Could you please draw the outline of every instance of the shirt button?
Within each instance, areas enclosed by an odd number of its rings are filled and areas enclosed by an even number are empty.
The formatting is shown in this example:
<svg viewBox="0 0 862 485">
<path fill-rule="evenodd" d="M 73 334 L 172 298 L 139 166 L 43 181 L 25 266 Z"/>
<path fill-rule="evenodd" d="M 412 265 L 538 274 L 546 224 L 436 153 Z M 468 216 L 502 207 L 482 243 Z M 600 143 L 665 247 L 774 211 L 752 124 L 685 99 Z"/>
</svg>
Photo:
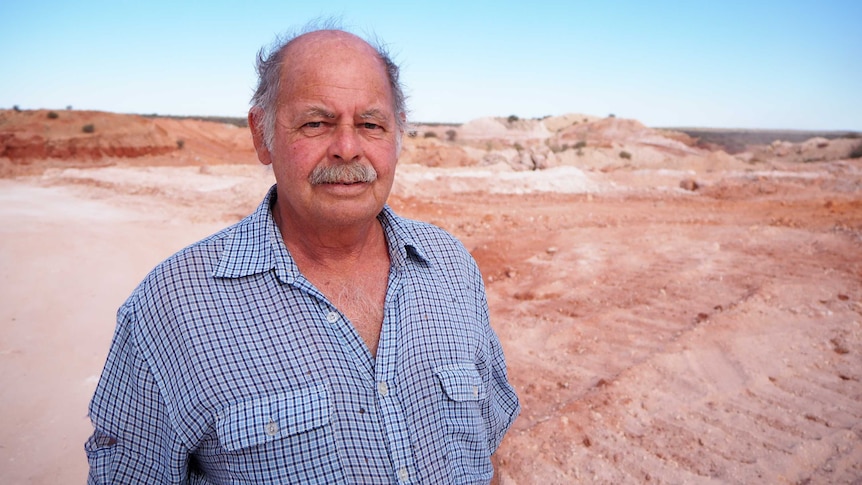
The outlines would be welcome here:
<svg viewBox="0 0 862 485">
<path fill-rule="evenodd" d="M 400 467 L 397 473 L 399 480 L 403 482 L 407 482 L 409 478 L 409 474 L 407 469 L 405 468 L 407 467 Z"/>
<path fill-rule="evenodd" d="M 388 386 L 385 381 L 384 383 L 382 381 L 378 383 L 378 391 L 381 396 L 386 397 L 388 394 Z"/>
<path fill-rule="evenodd" d="M 326 315 L 326 319 L 330 324 L 337 322 L 339 318 L 338 314 L 335 312 L 330 312 Z"/>
<path fill-rule="evenodd" d="M 265 430 L 266 434 L 270 436 L 275 436 L 278 432 L 278 424 L 276 423 L 272 420 L 271 419 L 267 425 L 266 424 Z"/>
</svg>

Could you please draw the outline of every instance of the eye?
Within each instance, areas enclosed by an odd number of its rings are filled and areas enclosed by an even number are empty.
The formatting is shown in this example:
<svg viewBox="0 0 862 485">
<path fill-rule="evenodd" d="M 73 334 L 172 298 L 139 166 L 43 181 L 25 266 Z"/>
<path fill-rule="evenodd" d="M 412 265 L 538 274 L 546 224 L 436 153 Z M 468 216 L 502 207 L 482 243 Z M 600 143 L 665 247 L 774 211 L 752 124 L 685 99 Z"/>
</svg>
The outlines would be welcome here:
<svg viewBox="0 0 862 485">
<path fill-rule="evenodd" d="M 318 121 L 312 121 L 314 122 L 309 122 L 304 125 L 303 126 L 307 128 L 320 128 L 322 124 L 322 122 Z"/>
<path fill-rule="evenodd" d="M 383 128 L 380 125 L 368 122 L 367 122 L 362 124 L 363 128 L 370 130 L 375 130 Z"/>
</svg>

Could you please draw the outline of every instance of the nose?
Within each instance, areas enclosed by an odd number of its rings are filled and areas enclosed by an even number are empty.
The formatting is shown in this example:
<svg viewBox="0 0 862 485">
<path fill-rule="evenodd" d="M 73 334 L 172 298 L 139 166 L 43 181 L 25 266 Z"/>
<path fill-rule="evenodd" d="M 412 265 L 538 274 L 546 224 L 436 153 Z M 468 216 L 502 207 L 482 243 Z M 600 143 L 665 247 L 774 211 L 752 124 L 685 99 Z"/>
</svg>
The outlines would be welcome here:
<svg viewBox="0 0 862 485">
<path fill-rule="evenodd" d="M 342 123 L 335 127 L 329 148 L 329 156 L 336 160 L 346 162 L 354 161 L 360 159 L 362 155 L 361 141 L 358 133 L 356 127 L 350 124 Z"/>
</svg>

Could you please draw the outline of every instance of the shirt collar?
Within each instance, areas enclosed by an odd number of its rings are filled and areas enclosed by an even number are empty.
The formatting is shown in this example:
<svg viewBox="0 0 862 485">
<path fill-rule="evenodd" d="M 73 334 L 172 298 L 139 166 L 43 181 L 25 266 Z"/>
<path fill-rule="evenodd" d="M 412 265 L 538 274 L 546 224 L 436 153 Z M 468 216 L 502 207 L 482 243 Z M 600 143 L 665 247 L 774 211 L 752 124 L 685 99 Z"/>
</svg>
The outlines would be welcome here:
<svg viewBox="0 0 862 485">
<path fill-rule="evenodd" d="M 273 185 L 261 203 L 254 212 L 235 225 L 228 233 L 224 248 L 212 276 L 219 278 L 237 278 L 265 272 L 275 269 L 277 275 L 283 282 L 290 282 L 298 276 L 298 268 L 284 245 L 272 215 L 271 208 L 276 196 L 276 186 Z"/>
<path fill-rule="evenodd" d="M 389 206 L 385 205 L 377 217 L 383 227 L 388 246 L 390 249 L 390 258 L 395 266 L 405 265 L 411 261 L 415 261 L 429 265 L 430 261 L 425 252 L 415 238 L 415 233 L 414 226 L 417 222 L 398 217 Z"/>
<path fill-rule="evenodd" d="M 276 198 L 276 186 L 273 185 L 257 209 L 251 214 L 235 225 L 229 233 L 223 250 L 212 276 L 218 278 L 238 278 L 274 270 L 278 278 L 284 283 L 289 284 L 294 282 L 300 275 L 298 267 L 284 244 L 281 235 L 272 215 L 271 208 Z M 402 267 L 413 261 L 427 265 L 430 261 L 414 237 L 413 221 L 398 217 L 387 204 L 377 216 L 383 227 L 393 266 Z"/>
</svg>

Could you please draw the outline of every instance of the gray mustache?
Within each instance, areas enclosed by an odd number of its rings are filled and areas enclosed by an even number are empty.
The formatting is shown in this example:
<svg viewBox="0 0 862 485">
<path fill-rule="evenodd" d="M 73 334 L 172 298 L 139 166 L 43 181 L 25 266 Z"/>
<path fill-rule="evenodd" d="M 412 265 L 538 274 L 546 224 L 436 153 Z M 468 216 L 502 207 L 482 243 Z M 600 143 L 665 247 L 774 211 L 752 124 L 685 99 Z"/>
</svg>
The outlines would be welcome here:
<svg viewBox="0 0 862 485">
<path fill-rule="evenodd" d="M 309 182 L 313 185 L 332 184 L 369 183 L 377 180 L 377 173 L 372 167 L 364 165 L 358 162 L 352 162 L 347 164 L 325 165 L 317 165 L 309 176 Z"/>
</svg>

